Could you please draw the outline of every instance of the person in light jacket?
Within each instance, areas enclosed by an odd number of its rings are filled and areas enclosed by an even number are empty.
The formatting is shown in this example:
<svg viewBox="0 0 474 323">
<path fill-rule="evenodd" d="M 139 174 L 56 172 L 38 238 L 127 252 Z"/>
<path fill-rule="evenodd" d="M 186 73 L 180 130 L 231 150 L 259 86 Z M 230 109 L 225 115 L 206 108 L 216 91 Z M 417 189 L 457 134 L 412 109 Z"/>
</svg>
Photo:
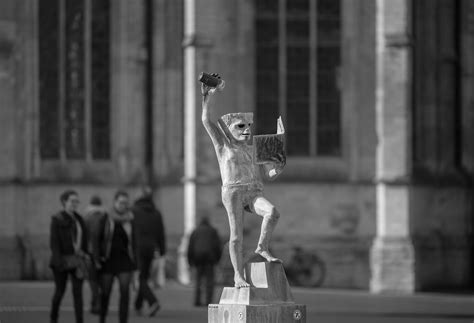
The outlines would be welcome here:
<svg viewBox="0 0 474 323">
<path fill-rule="evenodd" d="M 135 250 L 136 248 L 133 215 L 129 209 L 129 196 L 127 192 L 123 191 L 118 191 L 115 195 L 112 209 L 101 220 L 99 226 L 99 233 L 93 245 L 95 262 L 99 268 L 102 294 L 101 299 L 100 322 L 105 323 L 108 312 L 108 307 L 114 279 L 116 277 L 119 282 L 120 297 L 119 304 L 119 323 L 126 323 L 128 322 L 130 291 L 130 284 L 133 272 L 136 268 L 136 261 Z"/>
</svg>

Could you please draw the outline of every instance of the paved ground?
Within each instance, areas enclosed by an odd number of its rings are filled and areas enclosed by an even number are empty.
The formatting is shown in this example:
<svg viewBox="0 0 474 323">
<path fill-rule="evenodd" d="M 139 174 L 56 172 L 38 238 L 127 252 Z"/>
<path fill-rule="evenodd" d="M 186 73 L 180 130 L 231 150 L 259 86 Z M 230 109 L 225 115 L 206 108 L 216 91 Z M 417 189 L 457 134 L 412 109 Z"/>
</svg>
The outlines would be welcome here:
<svg viewBox="0 0 474 323">
<path fill-rule="evenodd" d="M 449 323 L 474 322 L 474 295 L 424 294 L 419 294 L 412 296 L 404 296 L 372 295 L 362 291 L 329 290 L 292 288 L 296 302 L 307 305 L 307 323 L 316 323 L 393 323 L 397 322 L 418 323 Z M 53 290 L 53 285 L 49 282 L 2 282 L 0 286 L 0 323 L 25 323 L 48 322 L 49 305 Z M 181 286 L 175 283 L 170 283 L 165 287 L 157 291 L 163 307 L 155 318 L 138 317 L 132 310 L 129 323 L 156 322 L 170 323 L 185 322 L 207 322 L 207 308 L 195 308 L 191 306 L 192 294 L 191 288 Z M 69 285 L 61 308 L 60 323 L 74 323 L 74 318 Z M 111 313 L 108 322 L 118 322 L 117 311 L 117 289 L 114 289 L 111 304 Z M 97 317 L 85 312 L 85 322 L 98 322 Z M 89 290 L 85 285 L 85 305 L 89 300 Z M 217 294 L 220 295 L 220 289 Z"/>
</svg>

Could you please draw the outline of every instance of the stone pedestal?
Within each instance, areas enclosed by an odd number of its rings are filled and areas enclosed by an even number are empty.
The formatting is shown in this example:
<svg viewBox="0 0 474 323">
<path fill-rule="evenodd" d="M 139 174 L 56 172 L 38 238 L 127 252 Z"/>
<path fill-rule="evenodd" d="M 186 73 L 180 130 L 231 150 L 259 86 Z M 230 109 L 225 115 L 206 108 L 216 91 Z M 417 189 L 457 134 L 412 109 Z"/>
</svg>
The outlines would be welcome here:
<svg viewBox="0 0 474 323">
<path fill-rule="evenodd" d="M 295 304 L 282 264 L 278 263 L 258 262 L 253 262 L 246 265 L 245 272 L 245 278 L 252 286 L 248 288 L 244 288 L 224 287 L 219 304 L 210 304 L 208 310 L 208 323 L 228 323 L 235 322 L 258 323 L 269 323 L 306 322 L 306 306 L 301 304 Z"/>
</svg>

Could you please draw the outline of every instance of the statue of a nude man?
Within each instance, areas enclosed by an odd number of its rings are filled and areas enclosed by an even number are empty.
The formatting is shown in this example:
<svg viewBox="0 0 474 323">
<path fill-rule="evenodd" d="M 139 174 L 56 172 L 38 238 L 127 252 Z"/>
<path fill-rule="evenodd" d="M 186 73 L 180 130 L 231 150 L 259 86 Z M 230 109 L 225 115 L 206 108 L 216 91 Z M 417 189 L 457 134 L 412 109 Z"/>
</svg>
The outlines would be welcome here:
<svg viewBox="0 0 474 323">
<path fill-rule="evenodd" d="M 263 217 L 260 235 L 255 253 L 259 254 L 269 262 L 280 262 L 282 261 L 269 253 L 269 245 L 271 236 L 279 217 L 278 211 L 263 195 L 262 175 L 268 179 L 273 180 L 280 174 L 285 164 L 285 157 L 279 154 L 272 162 L 261 165 L 252 162 L 253 150 L 251 128 L 253 121 L 253 113 L 233 113 L 224 115 L 216 122 L 210 119 L 210 101 L 216 89 L 202 83 L 201 92 L 203 97 L 202 106 L 202 122 L 213 143 L 219 164 L 222 181 L 222 200 L 228 214 L 230 230 L 229 250 L 231 262 L 234 270 L 234 279 L 235 287 L 239 288 L 251 286 L 244 278 L 242 246 L 243 240 L 243 221 L 244 209 Z"/>
</svg>

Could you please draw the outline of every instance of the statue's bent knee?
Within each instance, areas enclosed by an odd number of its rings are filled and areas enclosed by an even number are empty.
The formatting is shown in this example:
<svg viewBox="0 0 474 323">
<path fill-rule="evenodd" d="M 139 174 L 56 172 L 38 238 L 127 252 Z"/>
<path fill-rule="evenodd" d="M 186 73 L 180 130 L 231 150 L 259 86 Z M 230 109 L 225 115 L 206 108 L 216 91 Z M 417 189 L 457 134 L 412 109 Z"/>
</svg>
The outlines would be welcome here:
<svg viewBox="0 0 474 323">
<path fill-rule="evenodd" d="M 275 207 L 271 207 L 267 216 L 272 220 L 276 221 L 280 218 L 280 214 L 276 208 Z"/>
</svg>

